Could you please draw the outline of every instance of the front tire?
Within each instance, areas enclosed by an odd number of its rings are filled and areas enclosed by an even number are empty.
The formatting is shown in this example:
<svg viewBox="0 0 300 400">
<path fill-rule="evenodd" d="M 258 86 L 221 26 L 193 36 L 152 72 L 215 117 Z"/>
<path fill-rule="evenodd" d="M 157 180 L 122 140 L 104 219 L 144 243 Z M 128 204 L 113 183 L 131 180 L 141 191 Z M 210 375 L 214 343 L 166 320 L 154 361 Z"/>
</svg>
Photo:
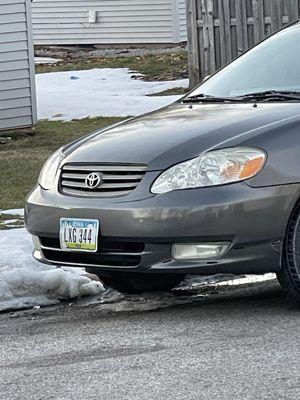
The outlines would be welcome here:
<svg viewBox="0 0 300 400">
<path fill-rule="evenodd" d="M 90 268 L 86 268 L 86 272 L 96 274 L 104 284 L 108 286 L 118 290 L 123 293 L 134 294 L 140 294 L 146 292 L 156 291 L 160 291 L 167 292 L 179 285 L 183 279 L 185 275 L 177 274 L 170 274 L 136 273 L 131 273 L 115 272 L 107 274 L 102 273 L 96 269 Z"/>
<path fill-rule="evenodd" d="M 277 277 L 283 289 L 288 296 L 292 298 L 298 302 L 300 302 L 300 205 L 293 214 L 289 223 L 283 248 L 281 270 L 277 273 Z"/>
</svg>

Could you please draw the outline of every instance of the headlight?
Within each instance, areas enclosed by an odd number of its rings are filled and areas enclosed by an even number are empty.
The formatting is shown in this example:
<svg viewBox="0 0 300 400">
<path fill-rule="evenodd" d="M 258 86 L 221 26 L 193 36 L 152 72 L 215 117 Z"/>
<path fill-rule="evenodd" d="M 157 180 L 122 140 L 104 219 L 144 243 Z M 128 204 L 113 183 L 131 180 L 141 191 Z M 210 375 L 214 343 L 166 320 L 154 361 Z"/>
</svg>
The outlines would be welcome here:
<svg viewBox="0 0 300 400">
<path fill-rule="evenodd" d="M 38 182 L 41 187 L 46 190 L 48 190 L 52 188 L 54 184 L 56 176 L 57 171 L 60 163 L 63 157 L 62 153 L 62 149 L 58 149 L 55 153 L 51 155 L 44 165 L 39 176 Z"/>
<path fill-rule="evenodd" d="M 266 161 L 266 153 L 260 149 L 243 147 L 236 147 L 219 150 L 210 151 L 194 159 L 175 165 L 160 175 L 153 184 L 151 191 L 156 194 L 166 193 L 175 190 L 212 186 L 226 184 L 241 181 L 253 177 L 261 171 Z"/>
</svg>

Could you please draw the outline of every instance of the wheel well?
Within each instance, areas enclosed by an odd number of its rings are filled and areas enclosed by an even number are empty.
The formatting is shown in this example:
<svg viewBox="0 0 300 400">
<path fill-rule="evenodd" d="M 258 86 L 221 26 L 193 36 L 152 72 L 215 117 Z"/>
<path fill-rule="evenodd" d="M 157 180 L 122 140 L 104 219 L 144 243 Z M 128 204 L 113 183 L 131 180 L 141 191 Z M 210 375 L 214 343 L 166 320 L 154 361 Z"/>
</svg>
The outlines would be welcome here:
<svg viewBox="0 0 300 400">
<path fill-rule="evenodd" d="M 296 215 L 299 215 L 300 211 L 300 196 L 299 196 L 290 214 L 287 222 L 283 239 L 281 246 L 281 258 L 282 260 L 283 253 L 283 249 L 286 242 L 288 238 L 288 232 L 291 225 Z M 281 264 L 281 262 L 279 263 Z M 281 267 L 281 265 L 279 266 Z"/>
</svg>

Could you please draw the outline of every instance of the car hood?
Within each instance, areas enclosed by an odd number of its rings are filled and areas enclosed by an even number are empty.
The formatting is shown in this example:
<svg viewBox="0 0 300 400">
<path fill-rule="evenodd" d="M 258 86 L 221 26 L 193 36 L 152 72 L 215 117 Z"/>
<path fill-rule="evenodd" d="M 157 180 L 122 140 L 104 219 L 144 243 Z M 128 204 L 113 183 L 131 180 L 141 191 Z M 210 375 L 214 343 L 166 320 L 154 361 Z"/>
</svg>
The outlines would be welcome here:
<svg viewBox="0 0 300 400">
<path fill-rule="evenodd" d="M 241 144 L 254 136 L 276 128 L 280 125 L 285 126 L 300 118 L 300 105 L 296 103 L 271 103 L 254 105 L 237 103 L 223 104 L 213 104 L 209 103 L 192 105 L 177 103 L 158 111 L 129 120 L 112 127 L 87 136 L 67 147 L 64 163 L 70 162 L 133 163 L 147 164 L 150 170 L 162 170 L 176 163 L 195 157 L 208 150 L 214 148 L 228 147 Z"/>
</svg>

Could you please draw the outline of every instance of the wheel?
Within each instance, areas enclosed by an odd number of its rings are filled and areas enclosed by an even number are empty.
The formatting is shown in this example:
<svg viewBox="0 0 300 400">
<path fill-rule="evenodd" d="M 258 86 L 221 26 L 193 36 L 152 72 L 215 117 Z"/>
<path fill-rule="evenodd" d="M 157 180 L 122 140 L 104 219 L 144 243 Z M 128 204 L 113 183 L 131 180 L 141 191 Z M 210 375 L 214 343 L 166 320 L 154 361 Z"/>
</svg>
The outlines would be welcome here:
<svg viewBox="0 0 300 400">
<path fill-rule="evenodd" d="M 86 272 L 95 274 L 99 277 L 104 284 L 120 291 L 120 292 L 132 294 L 139 294 L 144 292 L 155 291 L 169 291 L 177 286 L 183 279 L 185 275 L 177 274 L 165 274 L 129 273 L 116 272 L 107 274 L 97 271 L 97 269 L 90 268 L 86 268 Z"/>
<path fill-rule="evenodd" d="M 289 223 L 283 247 L 282 258 L 282 263 L 280 271 L 277 273 L 277 277 L 283 289 L 288 296 L 292 298 L 298 302 L 300 302 L 300 205 L 293 214 Z"/>
</svg>

